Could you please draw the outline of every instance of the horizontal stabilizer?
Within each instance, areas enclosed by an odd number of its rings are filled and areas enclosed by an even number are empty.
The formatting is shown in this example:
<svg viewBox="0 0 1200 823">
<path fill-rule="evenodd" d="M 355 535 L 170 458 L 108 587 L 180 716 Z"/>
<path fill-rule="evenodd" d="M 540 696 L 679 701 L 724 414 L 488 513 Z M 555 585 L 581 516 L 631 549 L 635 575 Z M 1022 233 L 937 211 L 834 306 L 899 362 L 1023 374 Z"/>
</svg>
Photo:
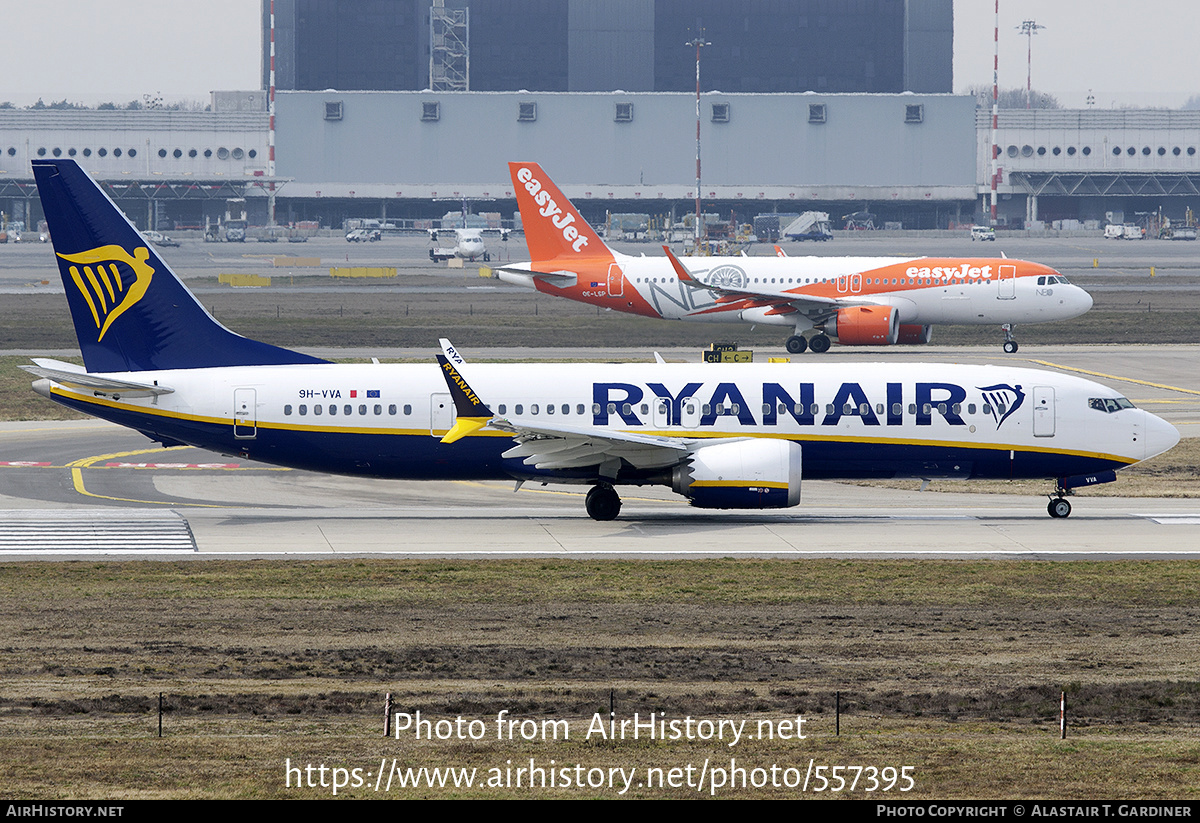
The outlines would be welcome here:
<svg viewBox="0 0 1200 823">
<path fill-rule="evenodd" d="M 174 389 L 162 386 L 119 380 L 103 375 L 90 374 L 77 365 L 54 360 L 38 358 L 34 361 L 37 365 L 22 365 L 18 367 L 37 377 L 44 378 L 70 389 L 92 392 L 97 395 L 135 397 L 147 397 L 173 393 Z"/>
<path fill-rule="evenodd" d="M 504 272 L 542 279 L 558 287 L 572 286 L 577 282 L 578 276 L 576 272 L 562 270 L 553 272 L 537 271 L 525 268 L 501 266 L 492 268 L 494 272 Z"/>
</svg>

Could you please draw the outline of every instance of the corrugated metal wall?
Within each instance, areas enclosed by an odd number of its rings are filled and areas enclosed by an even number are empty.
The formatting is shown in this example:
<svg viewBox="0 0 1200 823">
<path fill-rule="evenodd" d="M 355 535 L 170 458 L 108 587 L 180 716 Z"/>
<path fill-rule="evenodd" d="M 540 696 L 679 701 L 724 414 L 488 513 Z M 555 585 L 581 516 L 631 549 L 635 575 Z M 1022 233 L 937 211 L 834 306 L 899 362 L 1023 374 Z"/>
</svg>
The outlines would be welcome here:
<svg viewBox="0 0 1200 823">
<path fill-rule="evenodd" d="M 692 185 L 695 175 L 695 97 L 687 94 L 425 93 L 282 92 L 277 96 L 278 174 L 304 182 L 354 183 L 372 181 L 402 187 L 415 184 L 508 185 L 507 160 L 538 160 L 562 185 Z M 746 95 L 707 93 L 702 96 L 702 127 L 705 197 L 709 186 L 837 186 L 972 187 L 975 181 L 974 97 L 946 95 Z M 342 101 L 343 120 L 325 121 L 326 102 Z M 713 123 L 712 105 L 728 105 L 729 122 Z M 536 120 L 519 121 L 521 104 L 536 104 Z M 632 121 L 617 122 L 617 104 L 632 104 Z M 825 105 L 825 123 L 810 122 L 810 105 Z M 437 103 L 437 121 L 421 119 L 430 103 Z"/>
</svg>

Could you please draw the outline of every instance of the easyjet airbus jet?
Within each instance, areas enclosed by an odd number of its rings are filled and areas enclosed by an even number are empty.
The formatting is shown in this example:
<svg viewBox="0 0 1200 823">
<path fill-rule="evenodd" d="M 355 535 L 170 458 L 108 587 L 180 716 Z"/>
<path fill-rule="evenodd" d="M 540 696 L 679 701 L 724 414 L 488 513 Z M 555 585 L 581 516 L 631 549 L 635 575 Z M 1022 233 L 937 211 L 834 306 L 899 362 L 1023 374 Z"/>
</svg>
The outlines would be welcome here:
<svg viewBox="0 0 1200 823">
<path fill-rule="evenodd" d="M 846 345 L 884 345 L 929 342 L 932 324 L 1000 325 L 1005 335 L 1004 351 L 1014 353 L 1019 348 L 1012 329 L 1017 325 L 1063 320 L 1081 315 L 1092 306 L 1092 298 L 1053 269 L 1037 263 L 1001 258 L 797 257 L 719 257 L 676 259 L 665 246 L 666 257 L 631 257 L 609 249 L 537 163 L 509 163 L 532 261 L 497 268 L 499 278 L 550 294 L 629 313 L 665 319 L 778 325 L 793 329 L 785 345 L 790 353 L 827 351 L 833 340 Z"/>
</svg>

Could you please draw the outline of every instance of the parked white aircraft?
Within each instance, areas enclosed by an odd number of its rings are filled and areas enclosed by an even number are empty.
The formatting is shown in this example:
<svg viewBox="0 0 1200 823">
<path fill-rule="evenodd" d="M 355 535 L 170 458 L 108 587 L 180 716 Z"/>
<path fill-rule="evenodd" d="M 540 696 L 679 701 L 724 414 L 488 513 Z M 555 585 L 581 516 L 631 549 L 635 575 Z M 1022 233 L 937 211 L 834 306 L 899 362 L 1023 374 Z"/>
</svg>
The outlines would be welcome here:
<svg viewBox="0 0 1200 823">
<path fill-rule="evenodd" d="M 532 261 L 495 268 L 498 278 L 551 294 L 619 311 L 664 319 L 780 325 L 793 329 L 785 347 L 792 353 L 828 351 L 832 340 L 849 345 L 883 345 L 928 342 L 934 324 L 1000 325 L 1005 335 L 1004 351 L 1017 352 L 1014 325 L 1048 322 L 1078 317 L 1092 306 L 1092 297 L 1054 270 L 1038 263 L 1001 258 L 784 257 L 731 257 L 688 258 L 682 262 L 687 277 L 667 257 L 631 257 L 609 249 L 537 163 L 509 163 Z"/>
<path fill-rule="evenodd" d="M 487 252 L 482 229 L 474 228 L 469 229 L 459 228 L 453 229 L 429 230 L 431 241 L 437 242 L 440 234 L 444 235 L 449 232 L 454 232 L 455 242 L 454 247 L 438 248 L 431 248 L 429 252 L 430 259 L 439 262 L 456 257 L 471 261 L 481 258 L 485 261 L 490 261 L 490 253 Z M 501 230 L 502 236 L 507 237 L 507 230 Z"/>
<path fill-rule="evenodd" d="M 1115 479 L 1114 471 L 1165 451 L 1179 440 L 1175 428 L 1102 385 L 1076 377 L 1021 368 L 928 364 L 670 364 L 470 365 L 445 341 L 438 365 L 341 365 L 241 337 L 218 324 L 73 159 L 33 160 L 33 168 L 84 360 L 84 367 L 42 358 L 26 369 L 38 377 L 34 390 L 60 404 L 137 430 L 166 445 L 185 444 L 270 463 L 326 472 L 412 479 L 537 480 L 591 485 L 585 505 L 593 519 L 614 519 L 620 510 L 619 485 L 663 484 L 702 508 L 780 508 L 798 504 L 802 478 L 1044 478 L 1054 481 L 1048 510 L 1055 518 L 1069 515 L 1071 489 Z"/>
</svg>

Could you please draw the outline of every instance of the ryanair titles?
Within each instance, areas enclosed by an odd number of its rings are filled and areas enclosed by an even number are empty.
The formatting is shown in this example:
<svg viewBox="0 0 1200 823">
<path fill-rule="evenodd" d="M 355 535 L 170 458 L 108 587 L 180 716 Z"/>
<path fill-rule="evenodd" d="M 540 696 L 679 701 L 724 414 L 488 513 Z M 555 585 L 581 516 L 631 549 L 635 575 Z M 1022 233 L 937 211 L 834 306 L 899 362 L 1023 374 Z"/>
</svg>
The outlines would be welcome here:
<svg viewBox="0 0 1200 823">
<path fill-rule="evenodd" d="M 965 387 L 945 382 L 887 383 L 868 392 L 857 382 L 843 382 L 830 397 L 823 385 L 819 396 L 817 384 L 804 382 L 786 388 L 780 383 L 762 383 L 760 394 L 748 397 L 736 382 L 723 382 L 712 385 L 693 381 L 673 391 L 662 383 L 637 384 L 616 382 L 593 383 L 593 425 L 604 426 L 617 421 L 626 426 L 646 425 L 641 407 L 655 406 L 653 425 L 715 426 L 719 417 L 735 417 L 740 427 L 775 426 L 790 418 L 799 426 L 837 426 L 844 417 L 857 419 L 862 426 L 902 426 L 910 422 L 918 426 L 931 426 L 937 416 L 950 426 L 967 426 L 962 416 L 969 398 L 980 403 L 982 412 L 995 421 L 998 429 L 1023 403 L 1025 395 L 1021 387 L 1004 384 L 974 388 L 974 397 Z M 757 416 L 752 402 L 759 403 Z"/>
</svg>

